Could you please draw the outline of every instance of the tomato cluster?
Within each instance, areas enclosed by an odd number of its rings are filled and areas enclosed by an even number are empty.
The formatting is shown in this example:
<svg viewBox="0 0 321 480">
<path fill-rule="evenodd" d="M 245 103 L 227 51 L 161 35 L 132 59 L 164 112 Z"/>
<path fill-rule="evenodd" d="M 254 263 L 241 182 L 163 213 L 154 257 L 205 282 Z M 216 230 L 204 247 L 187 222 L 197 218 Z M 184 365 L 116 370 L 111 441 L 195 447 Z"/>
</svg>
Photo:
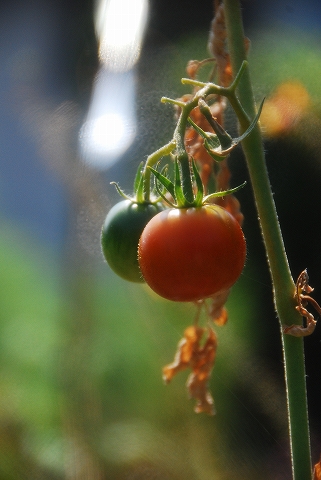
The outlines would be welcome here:
<svg viewBox="0 0 321 480">
<path fill-rule="evenodd" d="M 216 205 L 208 205 L 196 208 L 167 209 L 153 217 L 144 229 L 139 242 L 138 256 L 141 271 L 146 282 L 154 291 L 164 298 L 175 301 L 196 301 L 213 295 L 221 291 L 229 289 L 236 281 L 240 275 L 244 266 L 246 255 L 246 245 L 242 229 L 234 217 L 223 208 Z"/>
<path fill-rule="evenodd" d="M 169 300 L 185 302 L 206 298 L 231 287 L 242 273 L 246 255 L 246 244 L 241 227 L 232 215 L 223 208 L 216 205 L 207 205 L 199 207 L 163 209 L 160 205 L 134 203 L 129 200 L 124 200 L 115 205 L 108 214 L 103 226 L 101 240 L 103 253 L 108 264 L 118 275 L 127 280 L 135 282 L 146 282 L 157 294 Z"/>
<path fill-rule="evenodd" d="M 236 197 L 231 197 L 224 204 L 229 206 L 231 213 L 217 204 L 219 197 L 226 198 L 245 186 L 246 182 L 234 188 L 229 187 L 230 172 L 224 159 L 256 128 L 263 106 L 262 102 L 254 118 L 240 137 L 232 138 L 212 113 L 218 111 L 221 118 L 226 103 L 221 101 L 221 94 L 228 99 L 237 116 L 244 120 L 244 113 L 235 92 L 247 63 L 243 62 L 231 85 L 224 90 L 212 82 L 204 83 L 194 79 L 194 75 L 203 62 L 196 62 L 188 71 L 194 71 L 191 79 L 182 81 L 198 87 L 193 95 L 185 95 L 177 101 L 163 96 L 161 101 L 179 106 L 180 112 L 172 140 L 147 157 L 146 161 L 140 163 L 135 177 L 133 198 L 127 197 L 117 184 L 113 182 L 118 192 L 126 199 L 113 207 L 107 216 L 103 227 L 101 239 L 103 253 L 110 267 L 124 279 L 136 282 L 146 282 L 158 295 L 173 301 L 197 301 L 222 293 L 223 297 L 241 274 L 246 258 L 246 243 L 239 221 L 242 217 Z M 173 169 L 162 163 L 165 156 L 170 156 L 173 163 Z M 210 176 L 218 190 L 213 193 L 209 180 Z M 202 130 L 210 127 L 211 131 Z"/>
</svg>

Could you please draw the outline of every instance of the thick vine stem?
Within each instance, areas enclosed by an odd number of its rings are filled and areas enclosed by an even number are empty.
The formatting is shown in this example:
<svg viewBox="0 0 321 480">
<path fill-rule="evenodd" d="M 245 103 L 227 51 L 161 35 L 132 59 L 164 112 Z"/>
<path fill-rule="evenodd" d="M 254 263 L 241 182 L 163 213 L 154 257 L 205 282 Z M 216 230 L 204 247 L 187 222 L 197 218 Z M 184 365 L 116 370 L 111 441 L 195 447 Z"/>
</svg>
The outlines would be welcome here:
<svg viewBox="0 0 321 480">
<path fill-rule="evenodd" d="M 295 309 L 294 296 L 295 286 L 290 271 L 279 224 L 265 164 L 264 151 L 259 128 L 257 126 L 243 142 L 243 148 L 246 158 L 250 175 L 268 259 L 273 284 L 275 305 L 279 320 L 283 346 L 290 440 L 293 480 L 308 480 L 312 478 L 312 473 L 306 393 L 303 339 L 283 334 L 283 324 L 288 325 L 302 323 L 302 318 Z M 223 0 L 224 6 L 229 51 L 233 72 L 237 72 L 246 57 L 242 19 L 239 0 Z M 255 108 L 249 70 L 247 68 L 238 85 L 238 97 L 244 109 L 252 119 L 255 114 Z M 242 115 L 238 116 L 242 133 L 248 126 L 248 120 Z"/>
</svg>

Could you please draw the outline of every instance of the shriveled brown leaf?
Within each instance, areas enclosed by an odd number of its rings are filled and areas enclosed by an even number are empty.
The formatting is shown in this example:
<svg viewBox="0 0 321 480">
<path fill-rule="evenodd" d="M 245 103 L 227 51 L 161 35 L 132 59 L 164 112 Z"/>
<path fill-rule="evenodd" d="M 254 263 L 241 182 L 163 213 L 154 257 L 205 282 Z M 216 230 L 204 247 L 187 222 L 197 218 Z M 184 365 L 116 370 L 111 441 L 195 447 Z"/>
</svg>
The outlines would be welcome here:
<svg viewBox="0 0 321 480">
<path fill-rule="evenodd" d="M 320 316 L 321 314 L 321 308 L 319 304 L 311 296 L 306 294 L 312 293 L 314 289 L 309 285 L 309 279 L 308 274 L 306 268 L 299 276 L 296 283 L 295 298 L 298 304 L 295 308 L 306 320 L 306 326 L 293 324 L 294 325 L 283 325 L 283 333 L 291 335 L 297 337 L 302 337 L 310 335 L 314 332 L 317 322 L 312 314 L 305 308 L 308 304 L 313 306 Z"/>
<path fill-rule="evenodd" d="M 224 5 L 222 4 L 217 7 L 215 12 L 215 16 L 212 22 L 210 32 L 208 46 L 210 53 L 215 59 L 218 67 L 219 79 L 221 86 L 228 86 L 231 82 L 232 74 L 229 55 L 227 51 L 227 33 L 225 23 Z"/>
<path fill-rule="evenodd" d="M 200 65 L 200 62 L 197 60 L 190 60 L 187 65 L 186 70 L 187 74 L 191 79 L 195 79 Z"/>
<path fill-rule="evenodd" d="M 206 329 L 195 326 L 190 326 L 185 330 L 183 339 L 179 342 L 177 351 L 175 355 L 174 362 L 168 365 L 163 368 L 163 377 L 166 383 L 167 383 L 180 371 L 190 368 L 192 371 L 187 380 L 187 386 L 190 397 L 196 399 L 195 413 L 204 412 L 213 415 L 215 412 L 213 399 L 211 394 L 208 389 L 208 384 L 211 372 L 214 365 L 216 353 L 217 341 L 214 331 L 210 328 Z M 200 343 L 202 339 L 203 335 L 207 331 L 208 335 L 203 346 Z"/>
<path fill-rule="evenodd" d="M 203 347 L 199 347 L 191 359 L 191 364 L 192 372 L 189 377 L 187 383 L 188 390 L 191 397 L 196 399 L 197 401 L 195 408 L 196 413 L 204 412 L 214 416 L 215 413 L 214 402 L 211 394 L 208 389 L 208 385 L 211 372 L 215 362 L 217 343 L 216 335 L 213 330 L 209 328 L 208 331 L 208 337 Z"/>
<path fill-rule="evenodd" d="M 203 329 L 196 326 L 189 326 L 185 331 L 183 337 L 178 344 L 177 350 L 175 355 L 174 360 L 171 364 L 167 365 L 163 368 L 163 378 L 166 383 L 169 383 L 174 376 L 179 372 L 189 367 L 192 358 L 195 354 L 195 350 L 197 350 L 200 340 L 203 334 Z"/>
<path fill-rule="evenodd" d="M 227 300 L 230 291 L 229 289 L 218 293 L 218 294 L 212 296 L 209 300 L 209 316 L 212 321 L 216 324 L 220 326 L 224 325 L 227 322 L 228 318 L 227 310 L 224 306 Z"/>
<path fill-rule="evenodd" d="M 320 460 L 316 465 L 315 463 L 313 475 L 313 480 L 321 480 L 321 457 L 320 455 Z"/>
</svg>

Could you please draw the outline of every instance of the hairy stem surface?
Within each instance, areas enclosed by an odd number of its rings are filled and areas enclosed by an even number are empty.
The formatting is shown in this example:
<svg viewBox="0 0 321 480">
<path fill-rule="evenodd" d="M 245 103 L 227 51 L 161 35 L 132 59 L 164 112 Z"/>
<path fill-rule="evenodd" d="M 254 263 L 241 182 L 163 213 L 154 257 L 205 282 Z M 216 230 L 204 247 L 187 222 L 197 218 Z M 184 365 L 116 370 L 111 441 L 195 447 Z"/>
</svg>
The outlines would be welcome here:
<svg viewBox="0 0 321 480">
<path fill-rule="evenodd" d="M 265 162 L 264 151 L 259 127 L 255 127 L 251 133 L 242 143 L 250 175 L 271 274 L 273 285 L 275 306 L 280 324 L 283 348 L 289 426 L 293 480 L 309 480 L 312 476 L 306 390 L 303 339 L 283 334 L 283 325 L 302 324 L 302 319 L 295 309 L 294 298 L 294 284 L 289 267 L 272 194 Z M 242 63 L 246 58 L 243 28 L 239 0 L 224 0 L 225 16 L 228 35 L 228 44 L 232 67 L 234 74 L 240 69 Z M 249 69 L 244 72 L 238 86 L 238 97 L 249 118 L 253 118 L 256 112 L 251 83 Z M 245 116 L 239 118 L 241 133 L 245 131 L 249 124 Z"/>
</svg>

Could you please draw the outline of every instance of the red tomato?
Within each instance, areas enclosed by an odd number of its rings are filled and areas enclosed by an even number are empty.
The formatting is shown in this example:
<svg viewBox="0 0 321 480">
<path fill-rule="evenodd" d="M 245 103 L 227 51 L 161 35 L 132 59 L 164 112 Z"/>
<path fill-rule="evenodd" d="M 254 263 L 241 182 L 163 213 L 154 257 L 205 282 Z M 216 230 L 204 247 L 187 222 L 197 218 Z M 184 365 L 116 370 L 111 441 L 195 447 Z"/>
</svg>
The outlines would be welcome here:
<svg viewBox="0 0 321 480">
<path fill-rule="evenodd" d="M 156 293 L 167 299 L 175 301 L 196 301 L 213 295 L 232 286 L 240 275 L 244 266 L 246 254 L 246 244 L 242 230 L 238 222 L 224 209 L 216 205 L 208 205 L 198 208 L 176 209 L 166 209 L 152 218 L 145 227 L 139 241 L 138 256 L 141 271 L 146 282 Z"/>
</svg>

